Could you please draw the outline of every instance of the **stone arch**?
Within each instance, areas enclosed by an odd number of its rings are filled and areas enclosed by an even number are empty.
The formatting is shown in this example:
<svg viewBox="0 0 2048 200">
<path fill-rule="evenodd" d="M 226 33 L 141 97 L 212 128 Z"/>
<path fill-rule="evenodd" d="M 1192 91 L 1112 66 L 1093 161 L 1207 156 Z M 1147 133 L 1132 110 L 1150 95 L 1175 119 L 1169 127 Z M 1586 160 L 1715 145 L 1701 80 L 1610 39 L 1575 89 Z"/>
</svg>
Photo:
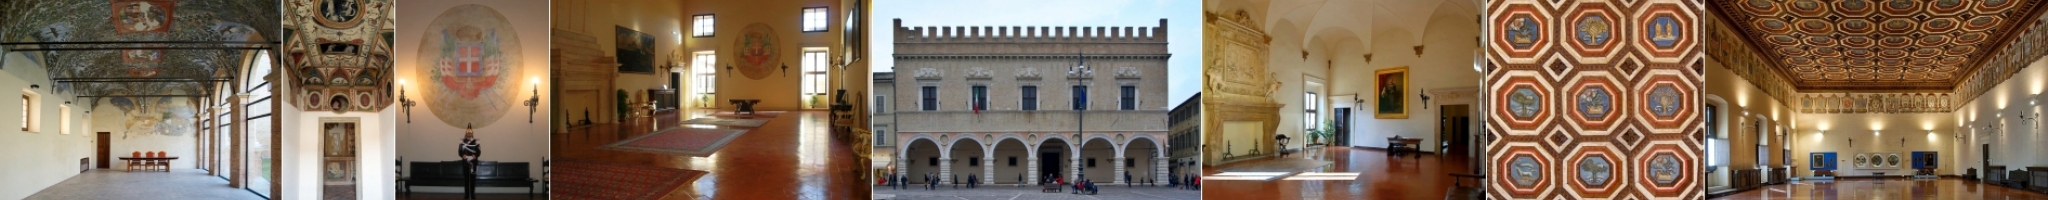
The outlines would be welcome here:
<svg viewBox="0 0 2048 200">
<path fill-rule="evenodd" d="M 907 156 L 908 151 L 907 147 L 919 140 L 927 140 L 932 142 L 935 144 L 945 144 L 939 142 L 937 138 L 928 133 L 918 133 L 905 140 L 899 141 L 898 145 L 904 146 L 904 148 L 898 148 L 896 149 L 898 157 Z M 944 145 L 938 145 L 943 149 Z"/>
<path fill-rule="evenodd" d="M 976 146 L 974 147 L 987 152 L 987 148 L 983 146 L 988 144 L 987 142 L 983 141 L 977 135 L 967 134 L 962 134 L 960 135 L 953 135 L 956 136 L 947 140 L 941 148 L 947 149 L 946 154 L 941 157 L 950 159 L 953 158 L 950 154 L 950 150 L 958 145 L 960 141 L 965 140 L 970 140 L 976 142 Z"/>
<path fill-rule="evenodd" d="M 1096 139 L 1101 139 L 1109 142 L 1116 156 L 1122 157 L 1122 147 L 1123 143 L 1113 138 L 1113 133 L 1091 133 L 1089 134 L 1084 134 L 1083 139 L 1075 145 L 1076 152 L 1078 152 L 1081 147 L 1085 146 L 1087 141 L 1092 141 Z M 1080 157 L 1077 153 L 1076 158 Z"/>
<path fill-rule="evenodd" d="M 1137 133 L 1125 138 L 1127 139 L 1121 142 L 1127 146 L 1121 146 L 1119 151 L 1127 151 L 1128 144 L 1131 144 L 1139 139 L 1146 139 L 1150 141 L 1153 145 L 1160 152 L 1155 152 L 1161 155 L 1152 155 L 1158 157 L 1164 157 L 1165 152 L 1166 150 L 1164 142 L 1151 134 L 1145 133 Z"/>
<path fill-rule="evenodd" d="M 1054 139 L 1059 139 L 1064 142 L 1069 146 L 1063 148 L 1066 148 L 1073 152 L 1079 152 L 1079 143 L 1072 138 L 1067 137 L 1063 134 L 1039 134 L 1044 137 L 1040 137 L 1037 141 L 1030 143 L 1032 149 L 1034 149 L 1032 153 L 1036 155 L 1037 153 L 1035 149 L 1043 146 L 1045 142 Z"/>
<path fill-rule="evenodd" d="M 1009 140 L 1015 140 L 1019 142 L 1024 144 L 1027 152 L 1035 155 L 1035 150 L 1036 144 L 1028 140 L 1020 134 L 1016 133 L 1004 133 L 997 136 L 990 143 L 990 149 L 994 149 L 994 147 L 1004 141 Z"/>
</svg>

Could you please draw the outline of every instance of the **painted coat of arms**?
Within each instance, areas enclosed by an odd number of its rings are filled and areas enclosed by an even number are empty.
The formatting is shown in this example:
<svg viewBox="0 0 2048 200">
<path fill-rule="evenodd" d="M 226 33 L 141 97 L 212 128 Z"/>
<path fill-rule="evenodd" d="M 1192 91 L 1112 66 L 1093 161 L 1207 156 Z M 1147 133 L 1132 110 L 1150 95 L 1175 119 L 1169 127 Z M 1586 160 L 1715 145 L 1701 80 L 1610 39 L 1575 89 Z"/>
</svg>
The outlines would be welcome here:
<svg viewBox="0 0 2048 200">
<path fill-rule="evenodd" d="M 737 69 L 747 78 L 755 80 L 760 80 L 772 74 L 773 70 L 777 67 L 779 54 L 779 41 L 772 28 L 763 23 L 755 23 L 749 25 L 744 29 L 740 38 L 736 40 L 735 46 L 739 48 L 737 57 L 739 62 Z"/>
<path fill-rule="evenodd" d="M 489 7 L 471 4 L 458 6 L 445 11 L 429 25 L 421 43 L 419 62 L 420 66 L 419 78 L 424 79 L 418 89 L 426 104 L 438 119 L 452 126 L 476 125 L 487 126 L 507 113 L 519 96 L 521 75 L 520 52 L 517 36 L 513 28 L 503 16 Z"/>
</svg>

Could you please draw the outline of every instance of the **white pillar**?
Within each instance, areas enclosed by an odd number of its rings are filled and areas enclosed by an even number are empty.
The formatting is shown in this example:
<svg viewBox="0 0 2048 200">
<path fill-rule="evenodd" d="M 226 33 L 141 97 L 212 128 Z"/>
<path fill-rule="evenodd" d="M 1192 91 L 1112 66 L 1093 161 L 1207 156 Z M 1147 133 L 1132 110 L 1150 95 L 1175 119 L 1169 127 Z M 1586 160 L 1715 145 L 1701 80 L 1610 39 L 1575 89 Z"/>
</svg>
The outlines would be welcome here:
<svg viewBox="0 0 2048 200">
<path fill-rule="evenodd" d="M 1041 175 L 1039 167 L 1039 158 L 1034 154 L 1032 155 L 1027 155 L 1028 159 L 1027 172 L 1026 176 L 1029 183 L 1023 183 L 1026 184 L 1035 184 L 1040 182 Z"/>
<path fill-rule="evenodd" d="M 951 184 L 951 177 L 952 173 L 951 168 L 951 163 L 955 160 L 948 155 L 939 160 L 940 162 L 941 171 L 938 176 L 940 184 Z"/>
<path fill-rule="evenodd" d="M 1122 184 L 1127 183 L 1123 175 L 1126 173 L 1124 157 L 1116 157 L 1113 162 L 1115 166 L 1113 174 L 1111 175 L 1114 179 L 1113 184 Z"/>
<path fill-rule="evenodd" d="M 993 170 L 994 164 L 994 159 L 991 157 L 984 157 L 982 160 L 983 171 L 983 175 L 980 176 L 980 180 L 983 185 L 995 184 L 995 174 Z"/>
<path fill-rule="evenodd" d="M 1154 159 L 1153 171 L 1152 175 L 1154 178 L 1152 179 L 1155 183 L 1160 182 L 1166 182 L 1170 175 L 1169 169 L 1169 165 L 1170 157 L 1164 156 L 1159 156 Z"/>
</svg>

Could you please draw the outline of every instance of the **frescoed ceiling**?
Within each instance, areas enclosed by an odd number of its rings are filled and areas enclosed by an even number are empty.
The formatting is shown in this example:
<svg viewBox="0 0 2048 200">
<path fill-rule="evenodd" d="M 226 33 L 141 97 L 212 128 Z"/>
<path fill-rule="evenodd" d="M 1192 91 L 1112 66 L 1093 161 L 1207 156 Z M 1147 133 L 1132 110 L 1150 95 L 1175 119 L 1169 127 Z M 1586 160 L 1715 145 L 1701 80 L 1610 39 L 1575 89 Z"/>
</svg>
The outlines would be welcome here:
<svg viewBox="0 0 2048 200">
<path fill-rule="evenodd" d="M 1713 1 L 1713 10 L 1731 24 L 1781 73 L 1801 91 L 1836 91 L 1903 90 L 1948 91 L 1954 89 L 2010 41 L 2042 13 L 2042 1 L 2002 0 L 1739 0 Z"/>
<path fill-rule="evenodd" d="M 287 91 L 289 103 L 305 111 L 374 112 L 387 107 L 394 102 L 391 49 L 394 24 L 391 1 L 386 0 L 285 0 L 287 14 L 284 20 L 284 67 L 295 79 L 284 81 L 293 85 L 294 91 Z"/>
<path fill-rule="evenodd" d="M 275 47 L 265 38 L 277 38 L 279 6 L 275 1 L 218 0 L 39 0 L 41 1 L 0 1 L 0 42 L 6 53 L 20 53 L 47 70 L 51 83 L 38 83 L 57 93 L 85 97 L 204 95 L 212 87 L 252 77 L 241 74 L 253 51 Z"/>
</svg>

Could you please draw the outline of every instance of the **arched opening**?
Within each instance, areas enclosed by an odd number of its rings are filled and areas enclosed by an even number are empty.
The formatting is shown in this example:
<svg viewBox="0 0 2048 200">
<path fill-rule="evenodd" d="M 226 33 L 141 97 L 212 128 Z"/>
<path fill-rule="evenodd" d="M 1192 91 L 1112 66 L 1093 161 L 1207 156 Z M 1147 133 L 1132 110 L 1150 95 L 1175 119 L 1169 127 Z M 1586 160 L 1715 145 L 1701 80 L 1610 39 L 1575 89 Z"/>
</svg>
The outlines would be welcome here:
<svg viewBox="0 0 2048 200">
<path fill-rule="evenodd" d="M 1021 140 L 1016 138 L 1000 139 L 994 146 L 994 154 L 992 163 L 986 163 L 993 167 L 995 173 L 991 177 L 993 182 L 997 184 L 1011 184 L 1028 183 L 1028 177 L 1030 152 L 1026 144 Z"/>
<path fill-rule="evenodd" d="M 1114 176 L 1121 176 L 1121 174 L 1115 174 L 1116 164 L 1117 149 L 1110 139 L 1106 138 L 1093 138 L 1085 140 L 1080 151 L 1080 160 L 1076 164 L 1081 170 L 1077 180 L 1092 180 L 1097 183 L 1110 183 L 1115 180 Z"/>
<path fill-rule="evenodd" d="M 1123 152 L 1126 160 L 1125 167 L 1125 171 L 1130 177 L 1124 180 L 1127 183 L 1143 183 L 1148 180 L 1153 180 L 1162 179 L 1155 174 L 1161 174 L 1165 169 L 1159 167 L 1159 159 L 1164 159 L 1161 153 L 1160 145 L 1150 137 L 1140 137 L 1133 139 L 1125 145 Z"/>
<path fill-rule="evenodd" d="M 950 162 L 950 174 L 945 174 L 942 178 L 948 179 L 940 182 L 945 183 L 964 184 L 970 181 L 970 177 L 975 177 L 986 176 L 984 168 L 985 162 L 981 159 L 986 157 L 984 144 L 974 139 L 961 139 L 948 146 L 952 160 L 940 160 L 943 162 Z"/>
<path fill-rule="evenodd" d="M 925 175 L 940 172 L 940 167 L 938 164 L 941 154 L 940 149 L 935 141 L 928 139 L 914 139 L 906 146 L 905 153 L 906 155 L 902 157 L 906 172 L 903 176 L 909 179 L 907 182 L 915 184 L 926 183 Z"/>
<path fill-rule="evenodd" d="M 1056 178 L 1069 176 L 1068 170 L 1071 165 L 1068 165 L 1070 159 L 1073 152 L 1072 145 L 1063 138 L 1051 138 L 1043 141 L 1038 145 L 1037 150 L 1039 180 L 1051 180 Z M 1069 178 L 1066 180 L 1073 180 Z"/>
</svg>

